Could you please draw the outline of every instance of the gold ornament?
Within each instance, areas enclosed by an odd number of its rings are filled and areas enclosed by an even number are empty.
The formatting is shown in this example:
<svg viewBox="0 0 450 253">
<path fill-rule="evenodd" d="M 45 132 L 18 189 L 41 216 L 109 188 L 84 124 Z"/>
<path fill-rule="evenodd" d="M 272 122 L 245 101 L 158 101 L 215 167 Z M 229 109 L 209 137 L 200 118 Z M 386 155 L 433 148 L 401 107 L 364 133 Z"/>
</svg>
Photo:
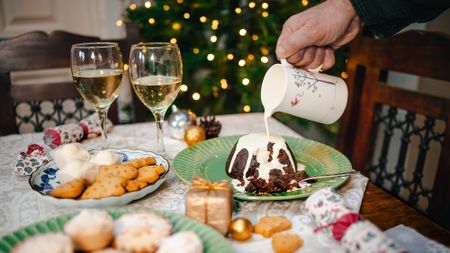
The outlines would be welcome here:
<svg viewBox="0 0 450 253">
<path fill-rule="evenodd" d="M 205 140 L 206 138 L 205 130 L 202 127 L 198 126 L 190 126 L 185 130 L 184 139 L 188 146 L 191 146 Z"/>
<path fill-rule="evenodd" d="M 250 239 L 253 231 L 253 228 L 251 222 L 247 219 L 242 217 L 238 217 L 231 222 L 229 232 L 230 230 L 231 237 L 236 240 L 243 241 Z"/>
</svg>

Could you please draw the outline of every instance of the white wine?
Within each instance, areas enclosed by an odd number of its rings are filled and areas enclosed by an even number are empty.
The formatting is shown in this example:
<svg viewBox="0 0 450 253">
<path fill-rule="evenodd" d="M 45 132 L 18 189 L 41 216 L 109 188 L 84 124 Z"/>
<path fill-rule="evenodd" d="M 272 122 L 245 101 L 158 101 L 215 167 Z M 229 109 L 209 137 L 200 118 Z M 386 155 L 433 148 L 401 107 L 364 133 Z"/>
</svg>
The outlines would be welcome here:
<svg viewBox="0 0 450 253">
<path fill-rule="evenodd" d="M 139 98 L 150 110 L 155 111 L 162 111 L 167 109 L 173 102 L 178 94 L 179 88 L 181 82 L 180 78 L 175 77 L 159 76 L 149 76 L 143 77 L 137 79 L 132 82 L 132 85 L 136 93 Z"/>
<path fill-rule="evenodd" d="M 108 108 L 117 97 L 119 92 L 119 88 L 121 84 L 122 78 L 122 70 L 112 69 L 98 69 L 96 70 L 83 70 L 73 73 L 73 77 L 77 90 L 79 91 L 83 98 L 90 102 L 95 108 L 100 109 L 104 109 Z"/>
</svg>

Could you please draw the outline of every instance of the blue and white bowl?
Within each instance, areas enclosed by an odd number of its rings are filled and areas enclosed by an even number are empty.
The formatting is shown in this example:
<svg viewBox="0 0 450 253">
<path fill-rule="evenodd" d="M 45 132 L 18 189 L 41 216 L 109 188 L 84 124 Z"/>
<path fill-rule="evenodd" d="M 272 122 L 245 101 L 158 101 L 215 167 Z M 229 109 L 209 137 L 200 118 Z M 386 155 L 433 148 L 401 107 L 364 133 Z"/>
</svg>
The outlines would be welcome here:
<svg viewBox="0 0 450 253">
<path fill-rule="evenodd" d="M 97 199 L 62 199 L 53 197 L 48 193 L 56 187 L 61 184 L 57 172 L 59 169 L 56 165 L 54 160 L 50 160 L 47 164 L 42 166 L 32 173 L 29 179 L 29 183 L 31 187 L 42 199 L 55 205 L 66 207 L 87 208 L 103 207 L 118 206 L 127 204 L 134 200 L 139 199 L 149 194 L 154 191 L 165 181 L 170 168 L 170 165 L 167 159 L 160 155 L 147 151 L 123 149 L 109 149 L 112 151 L 122 156 L 122 162 L 126 162 L 126 161 L 150 156 L 155 158 L 156 164 L 164 166 L 165 171 L 156 182 L 148 185 L 140 190 L 126 193 L 120 196 L 114 196 Z"/>
</svg>

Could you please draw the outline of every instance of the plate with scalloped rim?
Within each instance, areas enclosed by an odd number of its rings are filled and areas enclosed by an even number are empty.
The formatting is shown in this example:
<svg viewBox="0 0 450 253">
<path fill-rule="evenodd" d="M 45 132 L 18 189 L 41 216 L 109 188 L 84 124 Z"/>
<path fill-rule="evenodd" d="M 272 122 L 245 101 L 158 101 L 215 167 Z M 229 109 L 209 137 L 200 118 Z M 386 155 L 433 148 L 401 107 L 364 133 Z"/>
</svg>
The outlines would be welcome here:
<svg viewBox="0 0 450 253">
<path fill-rule="evenodd" d="M 114 209 L 106 210 L 113 218 L 115 220 L 121 216 L 128 213 L 140 211 L 152 211 L 169 219 L 172 224 L 172 232 L 189 231 L 194 231 L 202 240 L 205 253 L 210 253 L 221 252 L 228 253 L 235 252 L 228 240 L 218 232 L 208 226 L 181 215 L 175 214 L 169 212 L 155 211 L 148 209 L 119 208 L 121 209 Z M 74 217 L 78 212 L 59 216 L 38 223 L 27 226 L 8 234 L 0 238 L 0 252 L 10 252 L 15 245 L 29 237 L 39 234 L 63 231 L 64 224 Z"/>
<path fill-rule="evenodd" d="M 77 199 L 62 199 L 53 197 L 49 195 L 50 191 L 61 184 L 57 176 L 58 169 L 53 159 L 46 164 L 40 167 L 30 175 L 29 184 L 32 190 L 36 192 L 38 196 L 46 201 L 58 206 L 83 208 L 106 207 L 124 205 L 129 203 L 134 200 L 142 198 L 154 191 L 166 180 L 166 176 L 170 168 L 170 165 L 168 160 L 162 156 L 152 152 L 147 151 L 124 149 L 108 149 L 122 156 L 122 162 L 149 156 L 154 157 L 157 165 L 162 165 L 165 167 L 165 171 L 156 182 L 148 185 L 140 190 L 132 192 L 128 192 L 120 196 L 114 196 L 97 199 L 87 199 L 83 200 Z"/>
<path fill-rule="evenodd" d="M 216 181 L 224 179 L 231 180 L 225 171 L 225 164 L 231 149 L 241 136 L 216 137 L 187 148 L 182 151 L 175 157 L 173 165 L 175 174 L 183 181 L 190 184 L 193 176 L 198 176 L 206 178 L 212 181 Z M 305 166 L 306 173 L 310 176 L 314 176 L 352 171 L 352 167 L 350 161 L 341 153 L 335 149 L 326 145 L 304 138 L 284 137 L 291 149 L 297 162 Z M 246 193 L 235 190 L 233 194 L 235 198 L 243 200 L 257 200 L 262 201 L 285 200 L 303 198 L 307 197 L 316 191 L 328 187 L 337 188 L 344 184 L 349 176 L 318 180 L 305 188 L 288 192 L 266 194 Z"/>
</svg>

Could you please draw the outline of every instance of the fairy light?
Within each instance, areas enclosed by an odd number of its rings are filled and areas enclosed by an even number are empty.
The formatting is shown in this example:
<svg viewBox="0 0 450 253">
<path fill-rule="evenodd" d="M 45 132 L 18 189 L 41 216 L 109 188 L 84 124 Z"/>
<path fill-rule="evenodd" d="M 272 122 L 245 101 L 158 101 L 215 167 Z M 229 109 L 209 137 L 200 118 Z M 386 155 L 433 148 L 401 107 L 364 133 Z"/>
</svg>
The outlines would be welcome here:
<svg viewBox="0 0 450 253">
<path fill-rule="evenodd" d="M 178 5 L 179 4 L 181 4 L 185 1 L 183 0 L 177 0 Z"/>
<path fill-rule="evenodd" d="M 234 55 L 232 53 L 228 53 L 227 55 L 227 59 L 231 61 L 232 60 L 234 59 Z"/>
<path fill-rule="evenodd" d="M 199 53 L 199 49 L 197 48 L 193 48 L 193 52 L 194 54 L 198 54 Z"/>
<path fill-rule="evenodd" d="M 259 38 L 259 36 L 255 34 L 253 36 L 252 34 L 252 39 L 253 41 L 257 41 Z"/>
<path fill-rule="evenodd" d="M 131 10 L 135 10 L 137 7 L 138 6 L 134 3 L 133 3 L 129 5 L 129 9 Z"/>
<path fill-rule="evenodd" d="M 172 25 L 172 29 L 175 30 L 180 30 L 181 26 L 181 24 L 177 22 L 174 22 Z"/>
<path fill-rule="evenodd" d="M 244 30 L 243 28 L 239 30 L 239 35 L 241 36 L 245 36 L 247 32 L 245 28 Z"/>
<path fill-rule="evenodd" d="M 211 29 L 213 30 L 217 30 L 219 25 L 219 21 L 217 20 L 213 20 L 211 25 Z"/>
<path fill-rule="evenodd" d="M 262 8 L 264 9 L 268 9 L 269 5 L 267 2 L 263 2 L 262 4 Z"/>
<path fill-rule="evenodd" d="M 227 89 L 228 88 L 228 84 L 226 79 L 221 79 L 220 82 L 222 90 L 223 89 Z"/>
<path fill-rule="evenodd" d="M 242 9 L 238 7 L 236 8 L 235 9 L 235 13 L 237 14 L 241 14 L 242 13 Z"/>
<path fill-rule="evenodd" d="M 254 60 L 255 56 L 252 54 L 248 54 L 247 59 L 251 61 Z"/>
<path fill-rule="evenodd" d="M 246 65 L 246 61 L 244 59 L 240 59 L 238 63 L 239 66 L 242 67 Z"/>
<path fill-rule="evenodd" d="M 200 22 L 204 23 L 208 20 L 207 19 L 205 16 L 201 16 L 199 20 L 200 20 Z"/>
<path fill-rule="evenodd" d="M 344 70 L 344 72 L 341 72 L 341 76 L 343 79 L 347 79 L 348 77 L 348 72 L 347 74 Z"/>
<path fill-rule="evenodd" d="M 151 2 L 150 1 L 146 1 L 144 4 L 145 8 L 150 8 L 151 6 Z"/>
<path fill-rule="evenodd" d="M 210 41 L 213 43 L 217 42 L 217 36 L 214 35 L 210 37 Z"/>
<path fill-rule="evenodd" d="M 244 112 L 248 113 L 249 111 L 250 113 L 251 109 L 250 105 L 245 105 L 243 108 Z"/>
<path fill-rule="evenodd" d="M 116 26 L 120 27 L 121 26 L 123 25 L 123 21 L 120 19 L 116 21 Z"/>
<path fill-rule="evenodd" d="M 246 86 L 250 83 L 250 80 L 247 78 L 243 78 L 245 79 L 242 79 L 242 83 L 245 87 Z"/>
<path fill-rule="evenodd" d="M 124 71 L 128 71 L 129 67 L 129 65 L 128 64 L 124 64 L 123 67 L 123 68 Z"/>
<path fill-rule="evenodd" d="M 183 14 L 183 16 L 185 19 L 189 19 L 190 17 L 190 13 L 187 12 Z"/>
<path fill-rule="evenodd" d="M 253 8 L 257 5 L 256 4 L 255 2 L 249 2 L 248 6 L 250 7 L 248 8 Z"/>
<path fill-rule="evenodd" d="M 307 6 L 309 4 L 308 0 L 302 0 L 301 2 L 302 6 Z"/>
<path fill-rule="evenodd" d="M 163 10 L 165 11 L 169 11 L 170 10 L 170 6 L 168 5 L 163 5 Z"/>
<path fill-rule="evenodd" d="M 149 24 L 155 24 L 156 20 L 153 18 L 149 18 L 148 20 Z"/>
<path fill-rule="evenodd" d="M 183 92 L 186 92 L 188 89 L 187 85 L 184 84 L 180 86 L 180 90 Z"/>
<path fill-rule="evenodd" d="M 192 98 L 197 101 L 200 99 L 200 94 L 197 92 L 196 92 L 192 94 Z"/>
<path fill-rule="evenodd" d="M 177 39 L 175 38 L 171 38 L 170 41 L 170 43 L 175 44 L 177 43 Z"/>
<path fill-rule="evenodd" d="M 265 18 L 269 16 L 269 13 L 267 11 L 264 11 L 264 13 L 263 11 L 261 15 L 263 15 L 261 16 Z"/>
<path fill-rule="evenodd" d="M 207 57 L 208 62 L 209 61 L 213 61 L 215 57 L 215 55 L 213 54 L 208 54 Z"/>
<path fill-rule="evenodd" d="M 262 63 L 268 63 L 269 60 L 268 57 L 264 56 L 262 56 L 260 60 L 261 60 Z"/>
<path fill-rule="evenodd" d="M 260 49 L 260 50 L 262 54 L 267 56 L 268 54 L 269 56 L 269 51 L 266 47 L 262 46 Z"/>
<path fill-rule="evenodd" d="M 219 95 L 219 91 L 218 87 L 214 86 L 213 87 L 213 95 L 214 97 L 218 97 Z"/>
</svg>

